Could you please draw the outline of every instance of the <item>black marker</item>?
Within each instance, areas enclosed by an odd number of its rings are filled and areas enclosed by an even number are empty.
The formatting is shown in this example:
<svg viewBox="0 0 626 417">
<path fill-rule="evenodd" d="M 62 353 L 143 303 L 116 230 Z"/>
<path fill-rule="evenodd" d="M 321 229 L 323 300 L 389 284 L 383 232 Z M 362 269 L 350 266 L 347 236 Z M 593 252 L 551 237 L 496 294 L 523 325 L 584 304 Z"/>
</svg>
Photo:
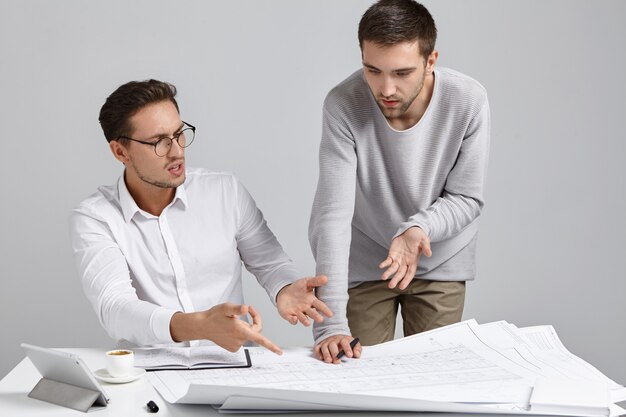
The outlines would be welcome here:
<svg viewBox="0 0 626 417">
<path fill-rule="evenodd" d="M 359 337 L 355 338 L 350 343 L 350 347 L 353 349 L 359 342 Z M 336 358 L 338 359 L 342 358 L 345 354 L 346 353 L 342 350 L 341 349 L 338 353 Z"/>
<path fill-rule="evenodd" d="M 155 402 L 151 400 L 147 403 L 147 407 L 150 413 L 155 413 L 159 411 L 159 409 Z"/>
</svg>

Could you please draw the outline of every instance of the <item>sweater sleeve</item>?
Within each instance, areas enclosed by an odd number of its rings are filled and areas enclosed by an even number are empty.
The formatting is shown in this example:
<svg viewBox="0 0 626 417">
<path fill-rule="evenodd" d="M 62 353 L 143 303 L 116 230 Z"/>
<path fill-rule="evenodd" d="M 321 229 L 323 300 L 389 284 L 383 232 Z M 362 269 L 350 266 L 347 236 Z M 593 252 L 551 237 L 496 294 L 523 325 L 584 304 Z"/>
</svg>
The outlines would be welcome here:
<svg viewBox="0 0 626 417">
<path fill-rule="evenodd" d="M 297 280 L 299 275 L 292 261 L 284 251 L 277 239 L 267 225 L 262 213 L 257 207 L 255 202 L 249 193 L 241 183 L 233 178 L 237 195 L 238 221 L 238 231 L 236 235 L 237 247 L 246 269 L 252 273 L 268 294 L 273 304 L 276 305 L 276 296 L 283 287 Z"/>
<path fill-rule="evenodd" d="M 479 217 L 484 203 L 484 190 L 488 160 L 490 136 L 490 113 L 488 101 L 485 95 L 485 100 L 480 109 L 470 122 L 462 142 L 458 156 L 453 167 L 448 176 L 442 195 L 438 198 L 428 207 L 417 212 L 399 226 L 394 238 L 400 235 L 409 228 L 415 226 L 422 228 L 433 242 L 445 240 L 457 234 Z"/>
<path fill-rule="evenodd" d="M 318 186 L 313 204 L 309 227 L 309 240 L 316 263 L 316 275 L 322 274 L 328 276 L 328 283 L 317 290 L 316 294 L 334 313 L 332 318 L 327 318 L 321 323 L 314 323 L 313 330 L 316 344 L 330 336 L 337 334 L 350 335 L 346 313 L 348 297 L 348 266 L 351 236 L 351 224 L 354 211 L 357 158 L 355 142 L 351 133 L 345 124 L 336 119 L 329 111 L 325 102 L 323 114 L 322 133 L 319 155 L 319 164 L 320 168 Z"/>
</svg>

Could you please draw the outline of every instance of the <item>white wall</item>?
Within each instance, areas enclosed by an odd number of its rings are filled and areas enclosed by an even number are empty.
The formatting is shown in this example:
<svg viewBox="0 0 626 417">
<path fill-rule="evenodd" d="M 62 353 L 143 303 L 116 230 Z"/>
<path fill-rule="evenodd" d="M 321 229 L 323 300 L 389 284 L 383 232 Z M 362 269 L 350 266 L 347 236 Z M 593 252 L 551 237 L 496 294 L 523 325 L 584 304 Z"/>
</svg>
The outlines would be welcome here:
<svg viewBox="0 0 626 417">
<path fill-rule="evenodd" d="M 307 241 L 307 224 L 316 183 L 322 101 L 327 91 L 361 64 L 355 29 L 370 0 L 212 2 L 208 1 L 85 1 L 5 0 L 0 3 L 0 102 L 2 199 L 0 206 L 0 321 L 1 377 L 23 358 L 20 341 L 54 347 L 112 346 L 83 295 L 71 256 L 67 228 L 67 212 L 100 185 L 115 182 L 122 168 L 110 155 L 96 118 L 107 95 L 125 81 L 154 77 L 177 84 L 183 118 L 198 126 L 197 142 L 187 151 L 189 165 L 235 172 L 253 194 L 277 236 L 304 273 L 313 273 L 314 265 Z M 484 322 L 503 319 L 522 326 L 552 323 L 568 348 L 619 382 L 626 383 L 625 280 L 626 227 L 625 142 L 622 123 L 626 113 L 625 2 L 567 1 L 520 2 L 494 1 L 427 1 L 439 26 L 440 65 L 457 69 L 481 81 L 489 91 L 494 125 L 486 206 L 479 240 L 478 279 L 468 286 L 466 316 Z M 285 346 L 311 344 L 310 330 L 283 324 L 252 277 L 246 276 L 246 298 L 264 314 L 266 335 Z"/>
</svg>

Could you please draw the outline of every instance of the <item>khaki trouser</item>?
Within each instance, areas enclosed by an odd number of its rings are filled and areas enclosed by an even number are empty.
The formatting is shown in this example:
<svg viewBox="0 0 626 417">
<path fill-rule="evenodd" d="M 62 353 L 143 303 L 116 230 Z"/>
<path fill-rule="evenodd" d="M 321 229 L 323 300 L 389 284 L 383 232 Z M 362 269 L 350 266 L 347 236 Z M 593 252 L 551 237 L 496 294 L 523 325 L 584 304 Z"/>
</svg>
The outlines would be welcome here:
<svg viewBox="0 0 626 417">
<path fill-rule="evenodd" d="M 366 346 L 385 342 L 394 339 L 397 312 L 400 305 L 403 322 L 404 337 L 461 321 L 464 306 L 465 292 L 465 281 L 435 281 L 414 279 L 405 290 L 393 289 L 388 288 L 388 281 L 377 281 L 365 282 L 349 290 L 349 299 L 347 307 L 348 322 L 353 337 L 360 337 L 360 343 Z"/>
</svg>

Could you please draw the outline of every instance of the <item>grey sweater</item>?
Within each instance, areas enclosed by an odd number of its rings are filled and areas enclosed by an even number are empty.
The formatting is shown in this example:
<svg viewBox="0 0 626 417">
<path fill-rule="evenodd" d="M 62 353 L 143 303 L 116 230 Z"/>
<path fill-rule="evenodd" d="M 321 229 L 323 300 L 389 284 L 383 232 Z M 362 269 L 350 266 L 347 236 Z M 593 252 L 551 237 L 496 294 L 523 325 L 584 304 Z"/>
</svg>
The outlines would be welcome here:
<svg viewBox="0 0 626 417">
<path fill-rule="evenodd" d="M 329 283 L 316 293 L 334 312 L 334 317 L 314 326 L 315 343 L 335 334 L 350 334 L 346 317 L 347 289 L 366 281 L 379 280 L 383 271 L 377 267 L 386 257 L 392 239 L 414 225 L 421 227 L 431 239 L 432 258 L 421 257 L 415 277 L 432 280 L 472 280 L 475 275 L 475 247 L 479 216 L 484 203 L 483 196 L 489 148 L 490 130 L 490 114 L 486 91 L 476 80 L 450 69 L 438 68 L 435 72 L 434 90 L 429 107 L 416 125 L 402 132 L 391 128 L 378 106 L 363 77 L 363 70 L 358 70 L 330 91 L 324 102 L 322 136 L 319 155 L 320 175 L 309 226 L 309 239 L 316 262 L 316 273 L 328 275 Z"/>
</svg>

